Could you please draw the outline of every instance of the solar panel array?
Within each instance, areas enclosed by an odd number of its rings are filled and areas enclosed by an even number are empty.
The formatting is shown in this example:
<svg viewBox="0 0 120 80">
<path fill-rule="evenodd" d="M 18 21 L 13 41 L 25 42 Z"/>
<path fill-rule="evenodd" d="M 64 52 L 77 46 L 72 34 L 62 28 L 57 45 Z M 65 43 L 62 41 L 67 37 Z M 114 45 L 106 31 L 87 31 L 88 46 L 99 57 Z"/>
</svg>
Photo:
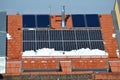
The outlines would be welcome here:
<svg viewBox="0 0 120 80">
<path fill-rule="evenodd" d="M 35 29 L 37 30 L 23 30 L 23 51 L 28 50 L 35 50 L 43 48 L 54 48 L 56 50 L 62 50 L 66 51 L 75 50 L 83 48 L 97 49 L 104 50 L 104 47 L 102 37 L 101 30 L 39 30 Z"/>
<path fill-rule="evenodd" d="M 72 15 L 72 22 L 74 27 L 100 27 L 99 17 L 98 14 L 91 14 L 83 15 L 75 14 L 77 15 Z"/>
<path fill-rule="evenodd" d="M 50 16 L 48 15 L 23 15 L 23 28 L 48 28 L 50 25 Z"/>
</svg>

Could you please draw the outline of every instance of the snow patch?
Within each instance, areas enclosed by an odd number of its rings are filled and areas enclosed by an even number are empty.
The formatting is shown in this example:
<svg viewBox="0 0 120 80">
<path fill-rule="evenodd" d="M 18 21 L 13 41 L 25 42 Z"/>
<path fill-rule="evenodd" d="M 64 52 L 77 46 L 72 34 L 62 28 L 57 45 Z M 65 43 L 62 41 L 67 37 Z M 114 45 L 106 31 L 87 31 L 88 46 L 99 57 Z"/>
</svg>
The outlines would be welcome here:
<svg viewBox="0 0 120 80">
<path fill-rule="evenodd" d="M 116 36 L 115 32 L 114 34 L 113 32 L 112 37 L 115 38 Z"/>
<path fill-rule="evenodd" d="M 36 30 L 33 28 L 28 28 L 28 30 Z"/>
<path fill-rule="evenodd" d="M 7 34 L 7 39 L 9 40 L 13 38 L 11 36 L 8 32 Z"/>
<path fill-rule="evenodd" d="M 6 62 L 6 61 L 5 57 L 0 57 L 0 74 L 4 74 L 5 72 L 5 70 L 6 66 L 5 68 Z"/>
<path fill-rule="evenodd" d="M 42 49 L 40 49 L 36 50 L 36 52 L 32 50 L 23 52 L 22 56 L 108 56 L 108 52 L 107 54 L 105 51 L 97 49 L 93 49 L 85 48 L 87 49 L 84 48 L 76 50 L 66 51 L 55 51 L 54 49 L 44 48 Z"/>
<path fill-rule="evenodd" d="M 35 54 L 35 51 L 31 50 L 30 51 L 26 51 L 22 53 L 24 54 L 21 56 L 35 56 L 36 52 Z"/>
<path fill-rule="evenodd" d="M 116 53 L 119 58 L 120 57 L 119 50 L 117 48 Z"/>
</svg>

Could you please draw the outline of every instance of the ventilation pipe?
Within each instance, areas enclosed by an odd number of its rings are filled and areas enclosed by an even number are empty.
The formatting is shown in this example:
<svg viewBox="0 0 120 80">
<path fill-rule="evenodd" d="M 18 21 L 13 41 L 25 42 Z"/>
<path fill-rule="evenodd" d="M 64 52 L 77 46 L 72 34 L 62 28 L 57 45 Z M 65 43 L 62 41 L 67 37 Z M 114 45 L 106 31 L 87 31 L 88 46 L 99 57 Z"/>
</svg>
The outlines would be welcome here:
<svg viewBox="0 0 120 80">
<path fill-rule="evenodd" d="M 62 28 L 65 28 L 65 6 L 62 6 L 62 13 L 61 11 L 62 17 L 62 26 L 61 24 Z"/>
</svg>

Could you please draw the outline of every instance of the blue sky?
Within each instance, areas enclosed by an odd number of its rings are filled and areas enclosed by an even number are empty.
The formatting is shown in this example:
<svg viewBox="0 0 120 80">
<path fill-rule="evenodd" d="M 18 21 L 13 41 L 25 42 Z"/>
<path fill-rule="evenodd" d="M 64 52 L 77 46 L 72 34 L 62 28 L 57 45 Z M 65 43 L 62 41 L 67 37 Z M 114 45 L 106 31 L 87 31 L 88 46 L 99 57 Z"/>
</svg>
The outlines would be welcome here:
<svg viewBox="0 0 120 80">
<path fill-rule="evenodd" d="M 0 11 L 7 11 L 8 14 L 14 14 L 18 12 L 22 14 L 49 14 L 50 12 L 49 6 L 50 7 L 51 5 L 51 14 L 60 14 L 61 12 L 61 6 L 64 5 L 65 5 L 66 11 L 66 13 L 71 14 L 91 14 L 95 13 L 102 14 L 100 13 L 104 14 L 102 13 L 106 14 L 111 13 L 111 10 L 113 10 L 115 0 L 0 0 Z"/>
</svg>

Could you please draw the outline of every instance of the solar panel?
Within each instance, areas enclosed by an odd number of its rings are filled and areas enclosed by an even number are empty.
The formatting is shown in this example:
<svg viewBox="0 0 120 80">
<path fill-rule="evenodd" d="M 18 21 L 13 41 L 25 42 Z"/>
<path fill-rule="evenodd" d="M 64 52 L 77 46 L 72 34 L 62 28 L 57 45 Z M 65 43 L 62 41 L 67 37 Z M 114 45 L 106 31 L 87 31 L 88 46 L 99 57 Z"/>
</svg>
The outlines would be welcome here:
<svg viewBox="0 0 120 80">
<path fill-rule="evenodd" d="M 88 35 L 88 31 L 86 30 L 76 30 L 76 36 L 77 40 L 89 40 Z"/>
<path fill-rule="evenodd" d="M 35 31 L 33 30 L 23 30 L 23 40 L 29 40 L 27 41 L 35 40 Z"/>
<path fill-rule="evenodd" d="M 77 49 L 76 42 L 64 42 L 64 49 L 65 51 L 76 50 Z"/>
<path fill-rule="evenodd" d="M 56 50 L 62 50 L 67 51 L 79 49 L 84 48 L 97 49 L 104 50 L 104 45 L 102 39 L 102 35 L 100 30 L 23 30 L 23 48 L 24 52 L 26 50 L 35 50 L 43 48 L 54 48 Z"/>
<path fill-rule="evenodd" d="M 49 42 L 37 42 L 37 49 L 35 50 L 45 48 L 49 48 Z"/>
<path fill-rule="evenodd" d="M 75 34 L 74 30 L 64 30 L 62 31 L 63 35 L 63 40 L 75 40 Z"/>
<path fill-rule="evenodd" d="M 49 27 L 50 25 L 50 16 L 48 15 L 37 15 L 37 27 L 40 27 L 38 28 L 43 27 Z"/>
<path fill-rule="evenodd" d="M 45 41 L 43 40 L 49 40 L 48 30 L 36 30 L 36 40 L 40 41 L 41 40 Z"/>
<path fill-rule="evenodd" d="M 89 41 L 80 41 L 82 42 L 77 42 L 77 45 L 78 49 L 85 48 L 90 48 L 90 46 Z"/>
<path fill-rule="evenodd" d="M 62 40 L 62 37 L 61 30 L 51 30 L 49 31 L 50 35 L 50 40 Z"/>
<path fill-rule="evenodd" d="M 23 51 L 30 50 L 36 50 L 35 43 L 36 42 L 23 42 Z"/>
<path fill-rule="evenodd" d="M 100 27 L 100 25 L 99 18 L 97 14 L 88 14 L 87 16 L 86 14 L 87 27 Z"/>
<path fill-rule="evenodd" d="M 104 50 L 104 46 L 103 41 L 92 41 L 90 42 L 91 44 L 91 49 L 97 49 Z"/>
<path fill-rule="evenodd" d="M 35 22 L 35 15 L 23 15 L 22 18 L 23 16 L 22 20 L 23 18 L 23 28 L 35 28 L 36 27 Z"/>
<path fill-rule="evenodd" d="M 90 41 L 91 40 L 102 40 L 102 34 L 100 30 L 89 30 Z"/>
<path fill-rule="evenodd" d="M 85 27 L 85 24 L 84 15 L 72 15 L 72 22 L 74 27 Z"/>
<path fill-rule="evenodd" d="M 63 50 L 63 47 L 62 42 L 50 42 L 50 48 L 54 48 L 56 50 Z"/>
</svg>

